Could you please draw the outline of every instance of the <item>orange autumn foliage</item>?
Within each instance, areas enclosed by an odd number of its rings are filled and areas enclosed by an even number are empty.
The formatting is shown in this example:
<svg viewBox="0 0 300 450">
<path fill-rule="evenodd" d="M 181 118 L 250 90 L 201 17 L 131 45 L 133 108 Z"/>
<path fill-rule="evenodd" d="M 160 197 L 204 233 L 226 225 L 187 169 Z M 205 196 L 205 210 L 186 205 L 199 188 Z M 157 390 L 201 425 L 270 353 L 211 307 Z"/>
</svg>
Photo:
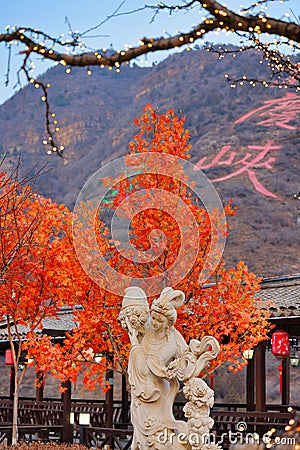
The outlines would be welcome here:
<svg viewBox="0 0 300 450">
<path fill-rule="evenodd" d="M 218 248 L 210 265 L 214 270 L 205 282 L 198 282 L 213 242 L 213 232 L 221 238 L 227 237 L 228 229 L 217 209 L 208 212 L 195 196 L 189 184 L 182 181 L 184 175 L 180 161 L 172 160 L 176 166 L 160 168 L 151 154 L 177 155 L 181 160 L 188 160 L 190 147 L 188 130 L 184 130 L 184 119 L 176 117 L 172 110 L 160 115 L 148 104 L 143 115 L 135 121 L 140 130 L 130 144 L 130 157 L 127 164 L 132 164 L 136 155 L 142 155 L 145 171 L 139 171 L 129 178 L 122 174 L 119 179 L 107 178 L 105 182 L 115 194 L 110 197 L 109 210 L 130 219 L 130 247 L 125 256 L 120 250 L 121 244 L 111 237 L 108 222 L 110 217 L 106 210 L 86 211 L 86 219 L 97 216 L 98 221 L 97 238 L 102 254 L 106 254 L 109 264 L 121 274 L 125 274 L 143 282 L 147 293 L 147 278 L 164 274 L 166 284 L 185 292 L 186 304 L 179 310 L 176 326 L 188 342 L 192 338 L 201 338 L 205 335 L 214 335 L 221 343 L 221 352 L 217 360 L 211 364 L 210 371 L 227 360 L 230 370 L 238 370 L 244 365 L 243 350 L 254 347 L 266 338 L 269 330 L 268 314 L 259 300 L 259 279 L 241 262 L 234 268 L 226 269 Z M 117 367 L 125 373 L 129 348 L 128 336 L 121 328 L 117 319 L 121 306 L 122 296 L 114 294 L 92 283 L 83 303 L 83 309 L 76 312 L 80 326 L 65 340 L 65 344 L 76 360 L 71 371 L 74 380 L 84 365 L 86 369 L 84 381 L 90 387 L 101 381 L 106 367 Z M 187 243 L 183 261 L 177 261 L 182 245 L 182 227 L 188 227 L 187 220 L 193 221 L 200 238 Z M 174 285 L 168 271 L 176 262 L 183 275 Z M 153 204 L 152 197 L 157 190 L 168 194 L 161 196 L 157 204 Z M 232 216 L 235 212 L 230 203 L 224 206 L 224 214 Z M 94 364 L 92 355 L 102 353 L 101 363 Z M 91 270 L 97 270 L 97 261 L 91 253 Z M 133 203 L 126 200 L 136 193 L 143 193 Z M 86 348 L 90 349 L 88 356 L 80 357 Z M 82 246 L 88 251 L 88 242 L 83 239 Z M 189 252 L 196 252 L 196 256 L 189 261 Z M 185 266 L 192 261 L 192 265 L 185 274 Z M 218 224 L 217 230 L 212 228 L 211 221 Z M 114 362 L 109 359 L 109 355 L 114 355 Z M 150 294 L 149 303 L 154 298 Z"/>
<path fill-rule="evenodd" d="M 14 290 L 18 299 L 22 301 L 22 292 L 26 291 L 27 308 L 20 309 L 20 323 L 40 322 L 44 313 L 54 316 L 62 305 L 73 306 L 74 328 L 68 332 L 63 344 L 57 344 L 48 336 L 39 336 L 31 325 L 32 333 L 28 334 L 27 349 L 40 371 L 49 371 L 63 382 L 68 379 L 74 381 L 83 370 L 85 386 L 91 389 L 100 383 L 106 391 L 105 373 L 108 368 L 114 368 L 125 373 L 130 346 L 127 333 L 123 331 L 118 321 L 123 296 L 111 292 L 105 265 L 94 252 L 94 241 L 85 229 L 94 228 L 99 252 L 113 269 L 144 284 L 146 294 L 149 287 L 149 303 L 156 296 L 150 288 L 150 279 L 157 277 L 156 292 L 160 292 L 163 283 L 184 291 L 186 298 L 184 306 L 179 310 L 176 326 L 186 340 L 213 334 L 221 343 L 221 353 L 209 370 L 229 360 L 231 370 L 238 370 L 244 365 L 243 350 L 254 347 L 266 338 L 269 330 L 268 315 L 259 300 L 259 279 L 241 262 L 234 268 L 227 269 L 222 259 L 222 248 L 214 244 L 226 238 L 228 231 L 224 217 L 236 214 L 231 204 L 224 205 L 223 212 L 214 207 L 209 212 L 195 193 L 193 181 L 188 180 L 183 169 L 182 161 L 188 161 L 190 154 L 189 133 L 184 128 L 184 119 L 176 116 L 172 110 L 159 115 L 149 104 L 140 118 L 136 120 L 139 130 L 129 146 L 128 165 L 138 158 L 145 170 L 140 170 L 129 177 L 108 178 L 104 181 L 113 193 L 105 207 L 95 211 L 87 204 L 80 205 L 83 233 L 74 252 L 72 237 L 72 222 L 79 220 L 62 206 L 43 199 L 31 200 L 25 210 L 28 217 L 43 219 L 38 225 L 40 232 L 20 253 L 20 273 L 34 274 L 23 279 L 20 275 L 10 281 L 9 288 Z M 116 209 L 117 214 L 130 220 L 129 237 L 130 247 L 125 249 L 111 234 L 108 222 Z M 83 270 L 77 256 L 81 253 L 87 255 L 88 266 Z M 103 281 L 100 287 L 93 279 L 94 273 L 101 274 Z M 161 164 L 157 158 L 157 154 L 167 156 Z M 10 274 L 17 273 L 17 261 Z M 175 264 L 177 271 L 175 276 L 171 271 Z M 102 356 L 95 362 L 95 354 Z M 206 278 L 202 277 L 204 272 L 210 275 Z M 6 295 L 8 306 L 9 291 Z"/>
<path fill-rule="evenodd" d="M 12 430 L 12 443 L 16 444 L 17 440 L 18 414 L 18 402 L 19 392 L 29 360 L 30 348 L 38 348 L 44 319 L 49 317 L 55 319 L 62 306 L 72 306 L 76 301 L 74 293 L 74 285 L 70 270 L 70 252 L 74 253 L 72 247 L 66 245 L 67 239 L 67 232 L 72 222 L 70 213 L 63 205 L 59 205 L 33 192 L 24 180 L 18 181 L 18 170 L 9 177 L 3 173 L 0 176 L 0 268 L 1 290 L 0 321 L 6 325 L 14 368 L 14 390 Z M 59 356 L 55 344 L 52 348 L 52 354 L 56 360 Z M 40 358 L 49 356 L 46 354 L 40 354 Z"/>
<path fill-rule="evenodd" d="M 0 318 L 15 326 L 25 325 L 30 330 L 38 330 L 44 317 L 55 316 L 62 305 L 74 303 L 74 299 L 69 296 L 71 280 L 65 277 L 64 267 L 69 264 L 64 244 L 70 213 L 63 205 L 59 205 L 33 192 L 29 186 L 22 187 L 2 174 L 0 182 L 0 190 L 1 194 L 0 203 L 1 212 L 0 235 L 0 259 L 1 293 Z"/>
</svg>

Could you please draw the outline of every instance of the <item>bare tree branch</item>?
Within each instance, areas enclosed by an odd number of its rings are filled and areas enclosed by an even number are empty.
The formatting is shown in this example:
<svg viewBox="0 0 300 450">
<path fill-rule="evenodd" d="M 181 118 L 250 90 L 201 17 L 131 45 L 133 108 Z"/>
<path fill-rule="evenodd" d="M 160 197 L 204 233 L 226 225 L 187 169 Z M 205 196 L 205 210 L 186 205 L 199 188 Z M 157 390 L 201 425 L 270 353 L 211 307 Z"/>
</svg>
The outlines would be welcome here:
<svg viewBox="0 0 300 450">
<path fill-rule="evenodd" d="M 250 15 L 258 6 L 267 5 L 267 0 L 260 0 L 238 14 L 214 0 L 185 0 L 179 4 L 168 5 L 162 2 L 154 6 L 146 5 L 133 11 L 121 12 L 120 10 L 124 3 L 122 1 L 116 10 L 100 23 L 81 34 L 70 30 L 70 39 L 54 38 L 40 30 L 36 30 L 29 27 L 17 27 L 0 34 L 0 42 L 11 44 L 17 42 L 25 47 L 19 53 L 24 55 L 23 63 L 20 69 L 25 75 L 27 80 L 43 90 L 42 100 L 45 104 L 46 128 L 47 138 L 44 143 L 49 147 L 48 153 L 55 152 L 62 157 L 64 148 L 58 145 L 54 137 L 57 128 L 52 120 L 48 98 L 48 85 L 31 77 L 28 62 L 30 56 L 36 54 L 47 60 L 62 64 L 63 66 L 84 67 L 98 66 L 102 68 L 107 67 L 119 71 L 121 65 L 129 62 L 143 55 L 188 46 L 201 39 L 211 31 L 220 30 L 235 33 L 254 42 L 254 47 L 263 52 L 265 58 L 269 61 L 272 68 L 276 74 L 285 73 L 295 81 L 294 87 L 300 87 L 300 70 L 298 65 L 292 64 L 290 60 L 282 55 L 279 51 L 271 50 L 270 43 L 261 43 L 261 37 L 279 36 L 279 44 L 289 44 L 296 50 L 300 50 L 300 23 L 268 17 L 260 12 L 255 15 Z M 207 15 L 202 21 L 188 32 L 166 37 L 142 37 L 138 46 L 133 47 L 119 51 L 106 52 L 106 49 L 94 51 L 87 48 L 82 41 L 82 36 L 88 37 L 88 33 L 96 29 L 114 17 L 147 9 L 154 9 L 155 14 L 162 10 L 168 10 L 172 13 L 177 11 L 188 10 L 196 7 L 200 9 Z M 7 82 L 9 79 L 9 68 L 7 74 Z"/>
<path fill-rule="evenodd" d="M 248 83 L 254 86 L 257 84 L 261 84 L 266 87 L 272 86 L 276 86 L 280 88 L 286 88 L 298 91 L 300 90 L 300 78 L 299 63 L 292 61 L 289 55 L 283 55 L 277 50 L 270 49 L 268 44 L 265 44 L 261 42 L 252 35 L 253 45 L 245 46 L 238 49 L 239 50 L 224 48 L 219 46 L 216 48 L 210 45 L 206 47 L 207 51 L 218 54 L 220 59 L 227 55 L 237 56 L 238 53 L 247 51 L 251 49 L 258 50 L 262 56 L 262 60 L 265 60 L 270 68 L 270 75 L 269 79 L 260 80 L 256 78 L 251 78 L 244 74 L 242 77 L 230 77 L 227 73 L 225 79 L 231 83 L 232 87 L 236 87 L 237 83 L 244 84 Z"/>
</svg>

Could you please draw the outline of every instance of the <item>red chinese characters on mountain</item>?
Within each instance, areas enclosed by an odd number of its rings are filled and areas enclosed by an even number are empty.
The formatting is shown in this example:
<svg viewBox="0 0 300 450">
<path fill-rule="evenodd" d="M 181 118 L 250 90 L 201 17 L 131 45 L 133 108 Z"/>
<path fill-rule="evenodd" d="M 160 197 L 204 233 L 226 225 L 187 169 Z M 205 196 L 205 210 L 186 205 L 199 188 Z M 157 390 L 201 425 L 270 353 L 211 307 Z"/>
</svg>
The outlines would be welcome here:
<svg viewBox="0 0 300 450">
<path fill-rule="evenodd" d="M 229 152 L 231 146 L 227 145 L 222 147 L 220 151 L 213 159 L 210 163 L 205 163 L 208 157 L 203 157 L 196 165 L 196 169 L 203 170 L 219 166 L 228 166 L 234 170 L 225 176 L 210 180 L 216 182 L 226 180 L 242 174 L 246 173 L 253 184 L 256 190 L 264 195 L 271 197 L 276 197 L 276 195 L 270 191 L 260 183 L 253 169 L 263 167 L 270 169 L 272 168 L 272 164 L 275 160 L 274 156 L 269 156 L 269 152 L 280 149 L 282 147 L 273 145 L 272 141 L 268 141 L 264 146 L 251 145 L 246 147 L 252 152 L 247 152 L 246 155 L 241 158 L 237 157 L 237 152 L 231 151 Z M 221 159 L 226 155 L 227 159 Z"/>
<path fill-rule="evenodd" d="M 234 123 L 237 124 L 241 123 L 254 116 L 257 115 L 263 119 L 258 122 L 258 125 L 269 126 L 275 126 L 290 130 L 295 130 L 299 128 L 296 124 L 297 116 L 300 111 L 300 97 L 297 95 L 292 93 L 288 93 L 285 97 L 272 100 L 265 101 L 263 106 L 254 110 L 253 110 L 237 119 Z"/>
<path fill-rule="evenodd" d="M 258 179 L 254 169 L 259 168 L 272 169 L 275 161 L 274 150 L 280 150 L 281 146 L 275 144 L 273 141 L 269 140 L 266 144 L 260 145 L 248 145 L 245 155 L 239 157 L 237 151 L 230 151 L 231 147 L 230 145 L 223 146 L 210 163 L 207 163 L 207 157 L 202 157 L 195 167 L 199 170 L 222 166 L 226 166 L 233 170 L 229 173 L 221 177 L 210 180 L 214 182 L 223 181 L 245 173 L 247 174 L 255 189 L 262 194 L 266 196 L 276 198 L 277 196 L 266 188 Z M 263 106 L 253 110 L 242 116 L 233 123 L 239 124 L 258 116 L 259 120 L 256 124 L 268 127 L 278 127 L 287 130 L 296 130 L 299 128 L 297 124 L 297 118 L 300 111 L 300 96 L 289 92 L 285 97 L 265 101 Z"/>
</svg>

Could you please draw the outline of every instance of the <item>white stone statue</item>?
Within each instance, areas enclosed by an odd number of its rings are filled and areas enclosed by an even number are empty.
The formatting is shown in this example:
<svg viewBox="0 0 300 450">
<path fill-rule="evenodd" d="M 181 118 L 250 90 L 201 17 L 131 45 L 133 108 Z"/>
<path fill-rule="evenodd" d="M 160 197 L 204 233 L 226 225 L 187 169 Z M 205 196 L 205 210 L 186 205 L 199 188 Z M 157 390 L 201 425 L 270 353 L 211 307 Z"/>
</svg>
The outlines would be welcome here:
<svg viewBox="0 0 300 450">
<path fill-rule="evenodd" d="M 183 305 L 185 297 L 183 292 L 168 287 L 163 290 L 159 298 L 154 300 L 149 311 L 149 307 L 145 293 L 141 288 L 134 286 L 126 289 L 119 318 L 123 327 L 128 331 L 131 342 L 131 346 L 128 369 L 129 382 L 131 387 L 131 418 L 134 431 L 132 450 L 153 450 L 168 449 L 181 450 L 185 449 L 194 450 L 220 448 L 216 445 L 210 444 L 206 441 L 214 421 L 209 416 L 210 409 L 213 405 L 213 392 L 202 379 L 198 378 L 199 374 L 219 352 L 219 345 L 214 337 L 205 337 L 201 342 L 194 339 L 188 345 L 174 326 L 177 316 L 176 309 Z M 184 383 L 183 392 L 188 401 L 183 409 L 188 422 L 176 420 L 173 414 L 173 404 L 179 389 L 179 380 Z"/>
</svg>

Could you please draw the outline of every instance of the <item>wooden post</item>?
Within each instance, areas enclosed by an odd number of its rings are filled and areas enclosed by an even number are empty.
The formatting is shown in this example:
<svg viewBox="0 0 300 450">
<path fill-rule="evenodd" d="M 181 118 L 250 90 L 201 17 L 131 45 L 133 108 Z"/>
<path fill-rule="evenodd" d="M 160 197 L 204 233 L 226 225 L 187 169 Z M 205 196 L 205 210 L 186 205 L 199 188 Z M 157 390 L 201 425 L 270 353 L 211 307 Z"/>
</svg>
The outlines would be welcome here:
<svg viewBox="0 0 300 450">
<path fill-rule="evenodd" d="M 113 377 L 113 372 L 112 370 L 108 370 L 106 374 L 106 377 L 108 381 L 109 379 L 111 385 L 110 389 L 106 392 L 105 397 L 106 414 L 105 427 L 108 428 L 113 428 Z"/>
<path fill-rule="evenodd" d="M 214 388 L 214 372 L 211 372 L 209 375 L 210 388 L 213 390 Z"/>
<path fill-rule="evenodd" d="M 254 411 L 255 409 L 255 400 L 254 396 L 255 390 L 254 385 L 255 381 L 254 372 L 255 365 L 254 363 L 254 359 L 252 358 L 247 360 L 246 377 L 246 407 L 247 411 Z"/>
<path fill-rule="evenodd" d="M 290 360 L 288 357 L 282 359 L 282 390 L 281 394 L 282 398 L 282 405 L 288 405 L 290 402 Z"/>
<path fill-rule="evenodd" d="M 36 388 L 36 401 L 41 402 L 39 401 L 43 401 L 43 394 L 44 388 L 43 379 L 44 377 L 42 372 L 38 372 L 37 377 L 38 386 Z"/>
<path fill-rule="evenodd" d="M 260 412 L 266 412 L 266 379 L 265 356 L 265 347 L 262 342 L 258 344 L 255 354 L 255 368 L 256 390 L 256 410 Z"/>
<path fill-rule="evenodd" d="M 10 400 L 12 400 L 14 399 L 15 385 L 15 371 L 14 366 L 11 366 L 10 371 Z"/>
<path fill-rule="evenodd" d="M 71 443 L 72 441 L 72 430 L 70 421 L 71 407 L 71 381 L 67 380 L 63 385 L 63 387 L 67 389 L 66 390 L 62 395 L 63 411 L 63 425 L 62 438 L 62 442 L 67 443 Z"/>
<path fill-rule="evenodd" d="M 105 427 L 108 428 L 113 428 L 113 405 L 114 389 L 113 391 L 114 385 L 114 377 L 113 370 L 107 370 L 106 375 L 106 380 L 109 381 L 110 385 L 110 389 L 106 392 L 105 397 L 105 406 L 106 410 Z M 109 438 L 107 441 L 107 445 L 109 450 L 113 449 L 114 447 L 113 437 L 109 434 Z M 107 358 L 110 363 L 113 359 L 113 356 L 108 354 Z"/>
<path fill-rule="evenodd" d="M 125 424 L 128 424 L 128 416 L 129 404 L 127 388 L 126 376 L 123 373 L 122 376 L 122 416 L 121 414 L 122 420 L 122 428 L 123 428 Z"/>
</svg>

